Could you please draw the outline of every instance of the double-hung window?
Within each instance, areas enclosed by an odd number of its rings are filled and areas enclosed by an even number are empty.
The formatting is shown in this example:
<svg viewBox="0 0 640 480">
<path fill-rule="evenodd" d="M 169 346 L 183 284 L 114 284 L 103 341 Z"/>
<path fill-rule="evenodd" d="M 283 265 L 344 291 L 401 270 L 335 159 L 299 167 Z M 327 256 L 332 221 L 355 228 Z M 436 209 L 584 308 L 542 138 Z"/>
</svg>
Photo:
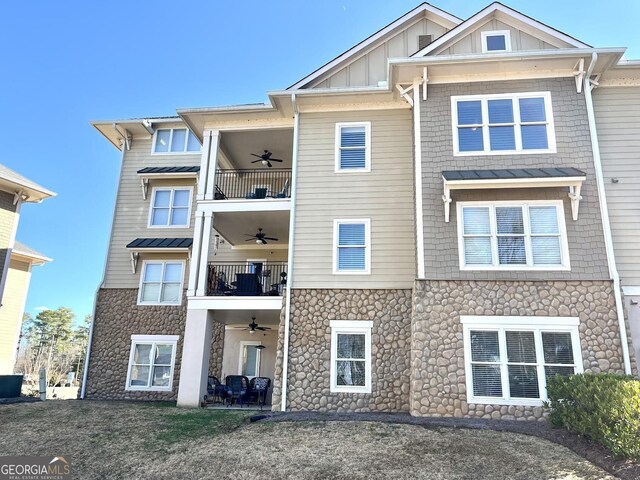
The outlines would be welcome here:
<svg viewBox="0 0 640 480">
<path fill-rule="evenodd" d="M 172 391 L 173 375 L 178 335 L 132 335 L 129 365 L 126 384 L 126 390 Z"/>
<path fill-rule="evenodd" d="M 556 151 L 555 137 L 550 92 L 533 93 L 488 95 L 452 96 L 452 108 L 454 148 L 454 155 L 489 155 L 519 153 L 552 153 Z"/>
<path fill-rule="evenodd" d="M 331 384 L 330 391 L 335 392 L 371 393 L 371 330 L 373 325 L 371 321 L 343 321 L 335 320 L 330 322 L 331 330 L 331 366 L 330 370 Z"/>
<path fill-rule="evenodd" d="M 335 136 L 336 138 L 336 160 L 335 171 L 340 173 L 345 172 L 367 172 L 371 169 L 370 164 L 371 122 L 355 122 L 353 123 L 337 123 Z"/>
<path fill-rule="evenodd" d="M 180 305 L 182 300 L 184 265 L 184 261 L 144 261 L 142 270 L 138 304 L 143 305 Z"/>
<path fill-rule="evenodd" d="M 538 405 L 547 398 L 546 391 L 547 379 L 555 375 L 567 376 L 583 371 L 578 330 L 579 320 L 575 318 L 558 317 L 487 317 L 462 316 L 465 354 L 465 364 L 468 398 L 468 403 Z"/>
<path fill-rule="evenodd" d="M 460 268 L 464 270 L 569 270 L 570 266 L 564 214 L 562 201 L 505 202 L 488 203 L 482 202 L 458 202 L 457 207 Z"/>
<path fill-rule="evenodd" d="M 370 274 L 370 219 L 338 219 L 334 221 L 334 247 L 333 272 L 336 274 Z"/>
<path fill-rule="evenodd" d="M 192 192 L 192 188 L 155 188 L 153 191 L 148 227 L 154 227 L 188 228 L 190 224 Z"/>
<path fill-rule="evenodd" d="M 157 154 L 169 154 L 196 153 L 200 152 L 201 146 L 197 138 L 186 128 L 171 128 L 169 129 L 157 129 L 154 135 L 152 153 Z"/>
</svg>

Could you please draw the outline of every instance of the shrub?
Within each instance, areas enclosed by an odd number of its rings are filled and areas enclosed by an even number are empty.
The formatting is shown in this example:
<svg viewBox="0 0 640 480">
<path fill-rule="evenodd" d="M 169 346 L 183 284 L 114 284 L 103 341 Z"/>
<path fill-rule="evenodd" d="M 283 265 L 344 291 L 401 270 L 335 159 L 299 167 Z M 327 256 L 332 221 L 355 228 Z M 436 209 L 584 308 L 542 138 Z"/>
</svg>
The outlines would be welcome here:
<svg viewBox="0 0 640 480">
<path fill-rule="evenodd" d="M 544 406 L 550 410 L 550 421 L 555 426 L 562 426 L 608 448 L 617 457 L 640 459 L 640 380 L 634 377 L 610 374 L 580 374 L 567 377 L 557 376 L 548 379 L 547 391 L 549 400 Z"/>
</svg>

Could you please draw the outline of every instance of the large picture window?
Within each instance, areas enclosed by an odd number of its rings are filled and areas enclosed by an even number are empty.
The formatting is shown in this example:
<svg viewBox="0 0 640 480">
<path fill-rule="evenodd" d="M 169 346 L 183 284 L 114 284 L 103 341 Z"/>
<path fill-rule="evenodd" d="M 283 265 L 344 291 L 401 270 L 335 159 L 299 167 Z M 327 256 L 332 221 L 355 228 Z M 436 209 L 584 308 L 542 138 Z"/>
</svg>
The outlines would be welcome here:
<svg viewBox="0 0 640 480">
<path fill-rule="evenodd" d="M 468 403 L 476 403 L 538 405 L 547 398 L 546 393 L 547 378 L 556 375 L 570 375 L 582 372 L 582 364 L 578 330 L 579 319 L 575 318 L 533 317 L 484 317 L 462 316 L 463 323 Z"/>
<path fill-rule="evenodd" d="M 172 391 L 172 386 L 177 342 L 179 337 L 174 335 L 132 335 L 129 365 L 126 384 L 126 390 Z"/>
<path fill-rule="evenodd" d="M 331 392 L 371 393 L 371 337 L 372 321 L 331 321 Z"/>
<path fill-rule="evenodd" d="M 454 155 L 488 155 L 520 153 L 550 153 L 556 150 L 554 128 L 550 92 L 535 93 L 488 95 L 452 96 L 452 108 L 454 147 Z"/>
<path fill-rule="evenodd" d="M 154 135 L 152 151 L 153 154 L 172 154 L 197 153 L 201 151 L 201 146 L 197 138 L 186 128 L 174 128 L 172 129 L 157 129 Z"/>
<path fill-rule="evenodd" d="M 460 268 L 464 270 L 568 270 L 570 266 L 562 201 L 549 201 L 533 202 L 461 202 L 457 203 Z"/>
</svg>

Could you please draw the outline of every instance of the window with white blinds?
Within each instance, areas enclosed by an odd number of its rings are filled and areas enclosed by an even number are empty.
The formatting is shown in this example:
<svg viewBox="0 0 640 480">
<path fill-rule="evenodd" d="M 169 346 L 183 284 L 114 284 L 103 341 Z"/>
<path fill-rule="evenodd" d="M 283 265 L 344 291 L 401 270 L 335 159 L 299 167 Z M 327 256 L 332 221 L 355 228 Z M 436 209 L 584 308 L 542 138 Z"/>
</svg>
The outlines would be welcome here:
<svg viewBox="0 0 640 480">
<path fill-rule="evenodd" d="M 452 96 L 452 107 L 454 147 L 454 155 L 478 155 L 518 153 L 550 153 L 556 150 L 555 137 L 550 92 L 540 92 L 538 93 L 459 96 Z"/>
<path fill-rule="evenodd" d="M 340 123 L 336 124 L 336 161 L 335 172 L 366 172 L 370 171 L 370 130 L 371 126 L 370 122 L 359 122 L 357 123 Z"/>
<path fill-rule="evenodd" d="M 460 259 L 460 267 L 464 270 L 524 270 L 528 269 L 549 270 L 566 270 L 570 268 L 563 207 L 562 201 L 542 202 L 459 202 L 457 206 Z"/>
<path fill-rule="evenodd" d="M 334 220 L 334 273 L 359 274 L 366 274 L 370 272 L 370 219 L 346 219 L 344 220 Z"/>
<path fill-rule="evenodd" d="M 546 398 L 546 384 L 549 377 L 556 375 L 571 375 L 582 371 L 577 319 L 557 318 L 539 320 L 534 317 L 463 317 L 467 382 L 469 393 L 469 403 L 537 404 Z M 545 325 L 535 325 L 539 321 Z"/>
</svg>

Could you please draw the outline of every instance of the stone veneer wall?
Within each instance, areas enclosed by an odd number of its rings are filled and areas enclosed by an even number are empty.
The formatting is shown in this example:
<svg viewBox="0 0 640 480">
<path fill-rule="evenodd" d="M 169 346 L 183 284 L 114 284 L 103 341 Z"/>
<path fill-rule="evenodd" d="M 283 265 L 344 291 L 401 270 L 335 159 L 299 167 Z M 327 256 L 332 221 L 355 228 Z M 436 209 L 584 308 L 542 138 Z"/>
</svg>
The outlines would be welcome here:
<svg viewBox="0 0 640 480">
<path fill-rule="evenodd" d="M 366 412 L 371 411 L 409 411 L 410 360 L 411 290 L 335 290 L 293 289 L 291 307 L 287 410 L 342 411 Z M 331 320 L 372 320 L 372 394 L 342 393 L 331 393 L 330 388 L 330 368 Z M 281 395 L 282 361 L 284 341 L 284 308 L 279 331 L 278 350 L 272 403 L 274 410 L 279 410 Z"/>
<path fill-rule="evenodd" d="M 411 369 L 411 415 L 483 417 L 498 419 L 541 419 L 544 415 L 542 407 L 530 407 L 468 404 L 466 399 L 463 329 L 459 315 L 532 316 L 571 316 L 580 318 L 579 332 L 585 372 L 601 372 L 624 373 L 621 344 L 611 281 L 450 281 L 415 281 L 413 301 Z M 633 371 L 638 372 L 634 359 L 632 365 Z"/>
<path fill-rule="evenodd" d="M 91 399 L 175 400 L 177 397 L 187 308 L 185 296 L 181 306 L 137 306 L 138 289 L 101 289 L 98 294 L 95 321 L 87 381 L 86 398 Z M 131 335 L 179 335 L 175 360 L 173 387 L 171 392 L 126 391 L 125 387 L 131 344 Z M 224 334 L 224 325 L 214 323 L 209 371 L 219 375 L 221 369 Z"/>
<path fill-rule="evenodd" d="M 222 372 L 224 340 L 225 336 L 225 324 L 213 321 L 212 326 L 212 333 L 210 357 L 209 371 L 209 375 L 215 376 L 221 380 Z"/>
</svg>

